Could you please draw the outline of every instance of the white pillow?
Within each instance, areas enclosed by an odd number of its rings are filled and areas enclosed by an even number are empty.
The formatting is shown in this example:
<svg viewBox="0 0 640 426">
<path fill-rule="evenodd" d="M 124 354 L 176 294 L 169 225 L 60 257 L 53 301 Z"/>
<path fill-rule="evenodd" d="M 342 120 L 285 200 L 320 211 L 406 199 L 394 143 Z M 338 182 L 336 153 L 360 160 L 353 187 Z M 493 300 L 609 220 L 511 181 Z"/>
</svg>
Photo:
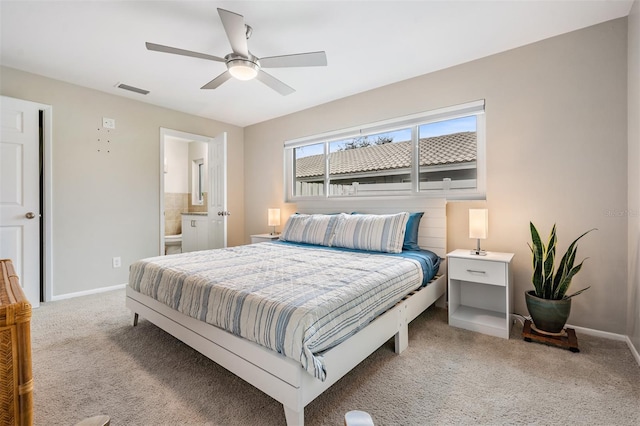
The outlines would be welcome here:
<svg viewBox="0 0 640 426">
<path fill-rule="evenodd" d="M 280 240 L 285 241 L 311 244 L 329 246 L 334 232 L 334 227 L 338 217 L 337 215 L 333 215 L 315 214 L 311 215 L 295 213 L 288 219 L 280 236 Z"/>
<path fill-rule="evenodd" d="M 359 214 L 340 214 L 336 223 L 334 235 L 331 245 L 337 247 L 394 253 L 400 253 L 402 249 L 406 227 L 409 216 L 408 212 L 385 215 Z"/>
</svg>

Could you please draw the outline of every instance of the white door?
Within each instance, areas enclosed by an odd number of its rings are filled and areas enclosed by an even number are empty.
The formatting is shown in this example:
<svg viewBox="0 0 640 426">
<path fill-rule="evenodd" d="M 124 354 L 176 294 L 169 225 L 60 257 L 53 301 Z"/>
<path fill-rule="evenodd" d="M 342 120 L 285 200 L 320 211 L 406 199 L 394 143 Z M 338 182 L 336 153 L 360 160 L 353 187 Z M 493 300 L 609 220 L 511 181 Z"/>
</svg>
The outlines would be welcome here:
<svg viewBox="0 0 640 426">
<path fill-rule="evenodd" d="M 26 297 L 34 308 L 40 305 L 40 200 L 39 168 L 40 160 L 39 115 L 39 104 L 2 96 L 0 100 L 1 121 L 0 136 L 0 258 L 7 258 L 11 259 Z"/>
<path fill-rule="evenodd" d="M 227 156 L 226 151 L 226 133 L 223 133 L 210 140 L 208 145 L 209 187 L 209 204 L 208 208 L 209 230 L 209 248 L 222 248 L 227 246 L 227 232 L 226 221 L 231 212 L 227 212 L 226 171 Z"/>
</svg>

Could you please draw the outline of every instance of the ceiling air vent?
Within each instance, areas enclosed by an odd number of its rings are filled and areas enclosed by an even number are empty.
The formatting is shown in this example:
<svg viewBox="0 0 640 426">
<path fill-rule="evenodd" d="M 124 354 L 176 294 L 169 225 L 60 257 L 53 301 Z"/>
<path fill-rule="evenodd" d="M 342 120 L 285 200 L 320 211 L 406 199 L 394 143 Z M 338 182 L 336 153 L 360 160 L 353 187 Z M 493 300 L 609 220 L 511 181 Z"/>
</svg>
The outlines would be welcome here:
<svg viewBox="0 0 640 426">
<path fill-rule="evenodd" d="M 150 92 L 147 90 L 128 85 L 120 83 L 119 82 L 116 86 L 116 87 L 133 92 L 144 95 L 146 95 Z"/>
</svg>

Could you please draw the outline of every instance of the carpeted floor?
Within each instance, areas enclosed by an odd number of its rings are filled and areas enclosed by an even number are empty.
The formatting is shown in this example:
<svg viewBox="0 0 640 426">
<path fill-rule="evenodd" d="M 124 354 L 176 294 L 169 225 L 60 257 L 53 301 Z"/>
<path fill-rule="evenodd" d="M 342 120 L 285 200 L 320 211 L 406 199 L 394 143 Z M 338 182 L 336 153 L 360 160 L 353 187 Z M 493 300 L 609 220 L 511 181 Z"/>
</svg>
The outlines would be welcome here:
<svg viewBox="0 0 640 426">
<path fill-rule="evenodd" d="M 580 354 L 525 341 L 520 338 L 521 326 L 516 324 L 509 341 L 447 326 L 446 310 L 432 307 L 411 323 L 409 330 L 409 348 L 399 357 L 393 351 L 393 342 L 389 341 L 305 409 L 305 425 L 342 425 L 344 412 L 355 409 L 370 412 L 376 425 L 532 424 L 541 425 L 587 424 L 592 425 L 640 425 L 640 369 L 625 343 L 578 334 Z M 111 292 L 44 304 L 33 312 L 32 333 L 35 425 L 72 425 L 85 418 L 100 414 L 108 414 L 113 425 L 285 425 L 284 413 L 280 404 L 141 318 L 138 327 L 132 327 L 130 313 L 124 305 L 124 289 Z"/>
</svg>

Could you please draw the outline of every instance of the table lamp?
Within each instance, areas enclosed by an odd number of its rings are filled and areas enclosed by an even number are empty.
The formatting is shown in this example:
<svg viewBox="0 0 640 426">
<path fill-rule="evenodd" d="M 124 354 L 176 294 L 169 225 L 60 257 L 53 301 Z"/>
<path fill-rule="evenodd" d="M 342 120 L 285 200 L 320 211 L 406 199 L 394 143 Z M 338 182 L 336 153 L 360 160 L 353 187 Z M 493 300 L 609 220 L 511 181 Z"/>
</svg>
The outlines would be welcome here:
<svg viewBox="0 0 640 426">
<path fill-rule="evenodd" d="M 480 239 L 486 239 L 488 235 L 488 209 L 469 209 L 469 238 L 473 238 L 477 239 L 477 248 L 471 251 L 471 254 L 478 255 L 487 255 L 486 251 L 481 249 L 480 244 Z"/>
<path fill-rule="evenodd" d="M 280 209 L 275 209 L 269 208 L 268 211 L 268 226 L 274 227 L 273 228 L 273 232 L 272 230 L 271 235 L 277 235 L 276 230 L 275 232 L 275 227 L 280 225 Z"/>
</svg>

